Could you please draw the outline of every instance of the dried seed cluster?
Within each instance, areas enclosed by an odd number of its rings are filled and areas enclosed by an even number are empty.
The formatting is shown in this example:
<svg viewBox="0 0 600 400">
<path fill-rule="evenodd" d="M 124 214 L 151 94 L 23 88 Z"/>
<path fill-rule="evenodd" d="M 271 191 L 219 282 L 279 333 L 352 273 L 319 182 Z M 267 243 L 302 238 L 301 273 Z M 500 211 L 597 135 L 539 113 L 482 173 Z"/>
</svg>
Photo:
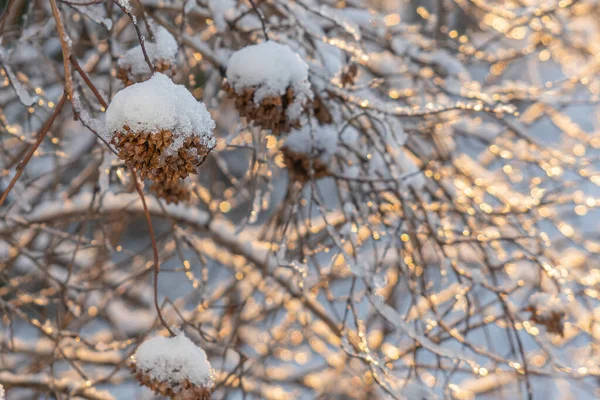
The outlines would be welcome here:
<svg viewBox="0 0 600 400">
<path fill-rule="evenodd" d="M 333 123 L 333 117 L 326 103 L 319 95 L 315 95 L 315 97 L 312 106 L 314 112 L 314 116 L 321 125 L 327 125 Z"/>
<path fill-rule="evenodd" d="M 144 81 L 149 78 L 152 74 L 146 60 L 145 54 L 153 64 L 156 72 L 160 72 L 171 77 L 175 74 L 177 60 L 178 44 L 176 40 L 167 29 L 161 26 L 156 25 L 151 19 L 148 20 L 153 36 L 153 41 L 144 41 L 145 55 L 141 45 L 138 45 L 128 50 L 118 61 L 119 68 L 117 76 L 127 87 L 136 82 Z"/>
<path fill-rule="evenodd" d="M 283 154 L 286 167 L 293 178 L 299 181 L 304 182 L 311 179 L 311 169 L 314 171 L 313 174 L 314 179 L 319 179 L 329 175 L 329 171 L 328 164 L 325 163 L 318 158 L 312 157 L 305 153 L 295 152 L 285 146 L 281 150 Z"/>
<path fill-rule="evenodd" d="M 155 133 L 146 132 L 134 133 L 126 124 L 121 131 L 114 133 L 111 142 L 118 149 L 119 157 L 135 168 L 143 179 L 147 178 L 157 182 L 176 182 L 194 173 L 196 168 L 211 149 L 201 143 L 197 137 L 186 138 L 181 147 L 173 154 L 167 155 L 168 148 L 173 144 L 173 135 L 171 131 L 165 130 Z"/>
<path fill-rule="evenodd" d="M 182 184 L 179 182 L 166 181 L 168 182 L 156 182 L 150 186 L 150 190 L 156 194 L 160 198 L 164 199 L 168 204 L 173 203 L 177 204 L 181 201 L 189 201 L 190 197 L 190 193 L 188 189 Z"/>
<path fill-rule="evenodd" d="M 565 316 L 564 313 L 558 312 L 551 312 L 549 315 L 537 313 L 533 307 L 532 309 L 532 314 L 530 318 L 533 321 L 538 324 L 545 326 L 548 332 L 557 334 L 564 337 L 564 320 Z"/>
<path fill-rule="evenodd" d="M 276 135 L 300 127 L 300 118 L 312 101 L 313 97 L 308 77 L 309 68 L 307 63 L 287 45 L 268 40 L 257 44 L 247 46 L 235 52 L 228 61 L 224 89 L 235 101 L 235 105 L 241 116 L 266 129 L 270 130 Z"/>
<path fill-rule="evenodd" d="M 289 117 L 288 108 L 290 105 L 297 101 L 294 90 L 291 86 L 287 88 L 285 95 L 281 96 L 271 96 L 263 98 L 258 104 L 254 102 L 256 87 L 245 88 L 241 93 L 236 92 L 233 87 L 226 82 L 224 85 L 224 89 L 235 102 L 236 108 L 241 116 L 244 117 L 265 129 L 271 130 L 273 134 L 277 135 L 283 132 L 288 132 L 293 128 L 300 128 L 300 122 L 298 118 L 294 119 Z M 308 106 L 308 101 L 302 105 L 303 109 Z"/>
<path fill-rule="evenodd" d="M 305 182 L 311 179 L 319 179 L 330 175 L 331 165 L 335 160 L 335 154 L 337 150 L 338 142 L 338 132 L 334 124 L 324 125 L 318 125 L 315 120 L 299 129 L 296 129 L 286 136 L 285 140 L 281 147 L 281 151 L 286 165 L 291 177 L 295 180 L 301 182 Z"/>
<path fill-rule="evenodd" d="M 151 377 L 148 373 L 150 371 L 143 371 L 138 369 L 135 362 L 131 362 L 130 367 L 140 385 L 145 386 L 153 390 L 156 394 L 160 394 L 172 400 L 210 400 L 211 396 L 210 389 L 195 385 L 187 379 L 175 382 L 169 381 L 160 381 L 157 379 Z"/>
<path fill-rule="evenodd" d="M 117 79 L 121 80 L 126 87 L 133 85 L 135 83 L 148 79 L 151 74 L 144 74 L 142 75 L 133 73 L 131 65 L 121 66 L 118 70 L 116 75 Z M 154 62 L 155 71 L 171 76 L 175 75 L 175 65 L 171 61 L 164 59 L 159 59 Z"/>
<path fill-rule="evenodd" d="M 148 80 L 125 88 L 116 95 L 107 110 L 106 123 L 110 136 L 110 141 L 115 147 L 119 156 L 129 166 L 138 171 L 142 179 L 149 179 L 154 182 L 153 189 L 157 195 L 170 203 L 189 199 L 189 194 L 182 185 L 182 180 L 194 173 L 217 143 L 213 135 L 215 124 L 205 106 L 196 100 L 184 86 L 174 84 L 170 78 L 163 74 L 157 72 Z"/>
<path fill-rule="evenodd" d="M 130 360 L 130 367 L 139 383 L 173 400 L 201 400 L 210 399 L 210 395 L 214 382 L 214 373 L 204 350 L 194 344 L 185 334 L 174 327 L 175 336 L 168 337 L 158 336 L 144 341 L 138 348 Z"/>
</svg>

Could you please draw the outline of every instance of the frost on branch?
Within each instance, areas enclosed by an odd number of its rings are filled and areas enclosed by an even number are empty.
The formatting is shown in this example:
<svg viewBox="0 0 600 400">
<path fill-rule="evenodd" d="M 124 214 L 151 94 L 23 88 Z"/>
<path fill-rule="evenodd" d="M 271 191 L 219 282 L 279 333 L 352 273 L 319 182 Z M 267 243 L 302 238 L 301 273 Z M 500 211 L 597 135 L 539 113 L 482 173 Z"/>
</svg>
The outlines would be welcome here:
<svg viewBox="0 0 600 400">
<path fill-rule="evenodd" d="M 156 392 L 175 400 L 201 400 L 210 399 L 210 390 L 214 383 L 213 371 L 204 350 L 197 346 L 182 332 L 177 332 L 176 337 L 169 337 L 157 336 L 142 343 L 132 358 L 131 367 L 138 381 Z"/>
<path fill-rule="evenodd" d="M 274 133 L 287 132 L 293 127 L 299 127 L 299 119 L 304 109 L 313 98 L 308 79 L 308 65 L 286 45 L 282 45 L 273 41 L 269 41 L 262 43 L 248 46 L 234 53 L 228 61 L 226 76 L 227 80 L 225 87 L 228 92 L 235 100 L 235 104 L 241 116 L 245 117 L 266 129 L 271 129 Z"/>
<path fill-rule="evenodd" d="M 196 168 L 216 144 L 216 140 L 213 135 L 215 124 L 204 105 L 196 100 L 184 86 L 174 84 L 169 77 L 157 72 L 147 81 L 133 85 L 120 91 L 114 98 L 106 112 L 106 124 L 111 136 L 111 142 L 118 149 L 119 157 L 139 171 L 142 177 L 151 179 L 157 184 L 173 184 L 196 172 Z"/>
<path fill-rule="evenodd" d="M 160 26 L 154 28 L 154 42 L 148 41 L 144 42 L 145 49 L 149 59 L 154 65 L 157 72 L 162 72 L 169 75 L 173 75 L 176 67 L 176 58 L 178 50 L 178 44 L 174 37 L 164 27 Z M 118 76 L 126 86 L 130 85 L 144 77 L 149 77 L 152 73 L 145 59 L 141 44 L 137 45 L 126 52 L 123 57 L 119 59 L 118 63 L 119 67 Z"/>
</svg>

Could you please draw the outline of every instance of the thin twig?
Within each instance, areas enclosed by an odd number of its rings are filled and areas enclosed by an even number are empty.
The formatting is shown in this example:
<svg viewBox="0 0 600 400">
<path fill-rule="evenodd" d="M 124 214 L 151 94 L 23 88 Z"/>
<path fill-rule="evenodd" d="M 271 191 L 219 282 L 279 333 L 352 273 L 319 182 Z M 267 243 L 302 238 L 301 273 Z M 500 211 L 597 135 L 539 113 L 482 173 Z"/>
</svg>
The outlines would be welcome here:
<svg viewBox="0 0 600 400">
<path fill-rule="evenodd" d="M 254 1 L 255 0 L 248 0 L 250 3 L 252 7 L 258 16 L 260 20 L 265 38 L 266 41 L 270 40 L 269 37 L 267 28 L 264 15 L 261 10 L 257 7 Z"/>
<path fill-rule="evenodd" d="M 115 0 L 114 2 L 122 11 L 124 13 L 130 18 L 135 29 L 145 61 L 153 74 L 156 70 L 147 53 L 145 45 L 145 41 L 144 37 L 141 32 L 135 18 L 129 10 L 128 10 L 117 1 Z"/>
<path fill-rule="evenodd" d="M 73 65 L 79 74 L 93 93 L 100 103 L 105 110 L 108 108 L 108 105 L 99 92 L 95 85 L 91 81 L 87 74 L 82 68 L 75 57 L 71 53 L 70 60 Z"/>
<path fill-rule="evenodd" d="M 65 89 L 68 97 L 71 102 L 73 99 L 73 82 L 71 72 L 71 68 L 69 60 L 70 59 L 71 51 L 70 47 L 67 41 L 68 37 L 65 30 L 60 16 L 60 12 L 56 3 L 56 0 L 50 0 L 53 15 L 56 25 L 62 50 L 63 58 L 63 62 L 65 77 Z"/>
<path fill-rule="evenodd" d="M 10 191 L 11 191 L 15 184 L 22 174 L 26 166 L 41 143 L 61 110 L 64 104 L 66 99 L 66 95 L 64 93 L 61 97 L 59 102 L 50 118 L 46 122 L 42 128 L 35 143 L 29 150 L 22 161 L 17 165 L 17 172 L 0 198 L 0 208 L 5 201 Z"/>
<path fill-rule="evenodd" d="M 153 252 L 154 261 L 153 266 L 154 275 L 153 276 L 154 304 L 159 318 L 163 326 L 166 328 L 170 335 L 174 337 L 175 335 L 172 331 L 163 317 L 158 301 L 158 277 L 160 270 L 158 247 L 156 242 L 156 238 L 151 220 L 150 214 L 148 209 L 143 191 L 137 177 L 136 168 L 130 167 L 132 173 L 132 177 L 137 191 L 140 196 L 149 231 Z"/>
</svg>

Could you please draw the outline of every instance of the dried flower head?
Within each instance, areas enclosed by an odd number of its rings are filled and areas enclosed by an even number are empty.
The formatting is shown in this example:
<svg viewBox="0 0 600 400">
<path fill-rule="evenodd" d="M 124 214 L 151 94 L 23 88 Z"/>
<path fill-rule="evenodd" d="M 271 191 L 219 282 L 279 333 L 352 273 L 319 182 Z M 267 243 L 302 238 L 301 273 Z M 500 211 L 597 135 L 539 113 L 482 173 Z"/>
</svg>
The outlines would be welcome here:
<svg viewBox="0 0 600 400">
<path fill-rule="evenodd" d="M 320 124 L 325 125 L 332 124 L 334 120 L 333 121 L 333 116 L 326 103 L 321 96 L 315 95 L 315 97 L 312 105 L 313 107 L 314 115 L 317 120 Z"/>
<path fill-rule="evenodd" d="M 190 193 L 184 185 L 183 182 L 174 181 L 166 181 L 164 182 L 155 182 L 150 188 L 158 197 L 164 199 L 167 204 L 173 203 L 176 204 L 180 202 L 188 201 L 190 197 Z"/>
<path fill-rule="evenodd" d="M 174 75 L 176 66 L 176 59 L 178 48 L 177 40 L 162 26 L 157 26 L 152 23 L 154 34 L 154 42 L 146 41 L 144 46 L 149 59 L 154 65 L 156 72 L 160 72 L 170 76 Z M 138 45 L 128 50 L 118 62 L 119 68 L 117 74 L 117 78 L 121 80 L 127 86 L 148 79 L 152 73 L 145 59 L 141 45 Z"/>
<path fill-rule="evenodd" d="M 337 148 L 337 131 L 334 125 L 327 125 L 323 126 L 317 126 L 314 130 L 308 125 L 301 129 L 292 131 L 288 136 L 282 146 L 281 150 L 284 156 L 285 163 L 291 175 L 296 179 L 302 181 L 310 180 L 311 174 L 317 179 L 330 175 L 330 165 Z"/>
<path fill-rule="evenodd" d="M 249 88 L 245 89 L 240 93 L 236 92 L 228 83 L 224 83 L 224 89 L 235 101 L 236 108 L 242 117 L 244 117 L 265 129 L 268 129 L 277 135 L 283 132 L 288 132 L 293 128 L 300 128 L 300 122 L 298 119 L 290 120 L 287 115 L 287 111 L 288 105 L 294 101 L 294 92 L 292 88 L 288 88 L 284 96 L 276 97 L 267 97 L 257 104 L 254 102 L 255 88 Z"/>
<path fill-rule="evenodd" d="M 215 145 L 216 141 L 213 136 L 214 122 L 203 104 L 198 102 L 184 86 L 175 84 L 165 75 L 158 73 L 147 81 L 133 85 L 119 92 L 109 106 L 106 115 L 106 123 L 111 136 L 110 141 L 115 145 L 120 158 L 139 171 L 142 178 L 148 178 L 158 182 L 176 182 L 196 172 L 196 168 Z"/>
<path fill-rule="evenodd" d="M 137 350 L 131 360 L 130 367 L 139 383 L 172 400 L 210 400 L 211 389 L 214 383 L 214 378 L 212 369 L 205 352 L 197 346 L 180 331 L 175 337 L 166 337 L 158 336 L 144 342 Z"/>
<path fill-rule="evenodd" d="M 351 64 L 345 67 L 342 72 L 340 78 L 340 83 L 344 86 L 354 85 L 355 84 L 358 73 L 358 65 L 355 63 L 351 63 Z"/>
<path fill-rule="evenodd" d="M 558 296 L 540 292 L 541 293 L 536 293 L 530 298 L 529 303 L 530 305 L 528 309 L 532 312 L 530 319 L 538 324 L 545 326 L 548 332 L 558 334 L 562 336 L 564 335 L 564 321 L 566 317 L 566 300 Z"/>
<path fill-rule="evenodd" d="M 148 78 L 151 74 L 146 64 L 146 66 L 148 71 L 144 74 L 133 74 L 131 66 L 124 67 L 120 67 L 117 71 L 117 79 L 121 80 L 126 87 L 133 85 L 133 84 Z M 175 73 L 176 66 L 171 60 L 160 59 L 153 62 L 156 71 L 165 74 L 172 77 Z"/>
<path fill-rule="evenodd" d="M 228 63 L 224 89 L 235 100 L 235 104 L 240 115 L 266 129 L 271 129 L 275 135 L 300 126 L 300 116 L 312 100 L 312 94 L 308 80 L 308 65 L 295 53 L 287 46 L 270 41 L 254 45 L 248 46 L 233 54 Z"/>
</svg>

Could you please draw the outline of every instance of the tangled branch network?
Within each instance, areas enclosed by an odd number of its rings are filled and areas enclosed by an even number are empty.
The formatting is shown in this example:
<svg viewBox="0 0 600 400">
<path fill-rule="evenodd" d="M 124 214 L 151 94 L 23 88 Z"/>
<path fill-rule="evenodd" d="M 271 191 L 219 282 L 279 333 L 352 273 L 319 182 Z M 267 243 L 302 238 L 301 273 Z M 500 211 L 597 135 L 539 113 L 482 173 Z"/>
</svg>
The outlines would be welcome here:
<svg viewBox="0 0 600 400">
<path fill-rule="evenodd" d="M 0 0 L 0 398 L 15 399 L 397 399 L 420 400 L 443 399 L 597 399 L 600 395 L 600 171 L 600 25 L 600 3 L 592 0 Z"/>
</svg>

